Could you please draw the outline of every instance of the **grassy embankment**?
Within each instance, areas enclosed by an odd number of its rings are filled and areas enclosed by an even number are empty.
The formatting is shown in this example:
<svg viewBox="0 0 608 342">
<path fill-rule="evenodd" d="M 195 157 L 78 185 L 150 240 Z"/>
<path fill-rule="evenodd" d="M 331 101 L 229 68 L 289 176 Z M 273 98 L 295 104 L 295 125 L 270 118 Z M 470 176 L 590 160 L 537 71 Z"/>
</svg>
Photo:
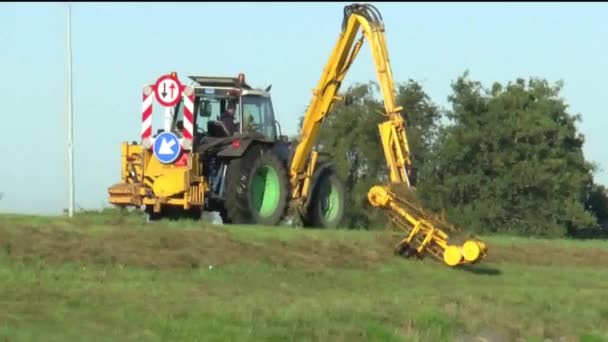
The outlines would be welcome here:
<svg viewBox="0 0 608 342">
<path fill-rule="evenodd" d="M 487 236 L 490 254 L 484 262 L 470 270 L 452 269 L 431 260 L 405 260 L 392 255 L 393 239 L 385 232 L 304 230 L 284 227 L 215 227 L 189 221 L 142 224 L 137 217 L 112 214 L 82 214 L 73 219 L 17 216 L 0 216 L 0 340 L 87 341 L 167 340 L 174 341 L 321 340 L 325 341 L 380 340 L 438 341 L 480 336 L 507 341 L 534 340 L 600 341 L 608 337 L 608 241 L 541 240 Z"/>
</svg>

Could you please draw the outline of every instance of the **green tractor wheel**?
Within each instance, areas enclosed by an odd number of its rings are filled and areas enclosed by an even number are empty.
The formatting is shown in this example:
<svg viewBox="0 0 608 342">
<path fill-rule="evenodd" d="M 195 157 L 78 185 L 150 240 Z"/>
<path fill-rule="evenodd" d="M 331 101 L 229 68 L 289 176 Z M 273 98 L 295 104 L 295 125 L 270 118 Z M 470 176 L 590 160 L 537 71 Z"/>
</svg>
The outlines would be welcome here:
<svg viewBox="0 0 608 342">
<path fill-rule="evenodd" d="M 269 217 L 276 211 L 280 201 L 280 197 L 281 193 L 279 176 L 276 170 L 271 167 L 264 165 L 257 169 L 253 177 L 252 188 L 252 205 L 254 210 L 258 213 L 260 217 Z"/>
<path fill-rule="evenodd" d="M 336 228 L 341 222 L 344 214 L 345 198 L 345 189 L 343 184 L 333 169 L 327 168 L 320 173 L 314 185 L 309 204 L 303 219 L 305 225 L 309 226 L 325 228 Z"/>
<path fill-rule="evenodd" d="M 252 146 L 241 158 L 233 160 L 228 168 L 226 183 L 226 200 L 225 205 L 228 217 L 232 223 L 271 225 L 277 225 L 286 213 L 288 194 L 288 179 L 285 167 L 279 158 L 269 149 L 258 146 Z"/>
</svg>

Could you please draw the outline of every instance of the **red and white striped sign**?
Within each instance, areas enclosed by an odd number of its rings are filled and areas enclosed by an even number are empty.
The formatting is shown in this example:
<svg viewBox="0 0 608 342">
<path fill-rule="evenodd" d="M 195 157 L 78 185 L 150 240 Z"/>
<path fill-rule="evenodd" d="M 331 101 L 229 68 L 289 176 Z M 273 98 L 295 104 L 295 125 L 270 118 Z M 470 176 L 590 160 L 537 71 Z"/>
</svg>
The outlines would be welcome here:
<svg viewBox="0 0 608 342">
<path fill-rule="evenodd" d="M 153 100 L 156 96 L 158 102 L 159 89 L 160 80 L 166 80 L 170 78 L 174 79 L 179 86 L 178 92 L 183 98 L 183 126 L 181 144 L 184 149 L 189 150 L 192 148 L 194 113 L 193 107 L 194 99 L 194 88 L 182 86 L 176 76 L 170 76 L 166 75 L 159 78 L 155 85 L 149 85 L 143 88 L 142 119 L 141 137 L 144 148 L 152 148 L 153 143 L 152 132 L 152 111 Z M 167 103 L 161 103 L 159 100 L 160 105 L 167 106 Z"/>
<path fill-rule="evenodd" d="M 194 118 L 193 113 L 194 93 L 194 89 L 191 87 L 187 87 L 183 93 L 183 102 L 184 106 L 183 117 L 183 136 L 184 140 L 182 144 L 184 148 L 189 149 L 192 147 L 193 129 L 193 124 Z"/>
<path fill-rule="evenodd" d="M 151 148 L 152 144 L 151 142 L 152 130 L 152 109 L 154 94 L 153 90 L 151 86 L 146 86 L 143 90 L 142 118 L 142 126 L 141 131 L 142 145 L 146 148 Z"/>
</svg>

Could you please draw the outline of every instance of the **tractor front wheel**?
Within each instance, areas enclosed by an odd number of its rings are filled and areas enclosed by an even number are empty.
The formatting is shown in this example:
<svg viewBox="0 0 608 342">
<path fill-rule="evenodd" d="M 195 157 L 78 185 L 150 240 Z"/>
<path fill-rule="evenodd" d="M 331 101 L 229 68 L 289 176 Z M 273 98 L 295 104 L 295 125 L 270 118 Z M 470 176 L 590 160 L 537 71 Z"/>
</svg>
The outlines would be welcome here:
<svg viewBox="0 0 608 342">
<path fill-rule="evenodd" d="M 331 167 L 322 171 L 315 183 L 312 194 L 303 220 L 306 226 L 326 228 L 336 228 L 341 222 L 344 214 L 345 198 L 345 189 L 342 182 Z"/>
</svg>

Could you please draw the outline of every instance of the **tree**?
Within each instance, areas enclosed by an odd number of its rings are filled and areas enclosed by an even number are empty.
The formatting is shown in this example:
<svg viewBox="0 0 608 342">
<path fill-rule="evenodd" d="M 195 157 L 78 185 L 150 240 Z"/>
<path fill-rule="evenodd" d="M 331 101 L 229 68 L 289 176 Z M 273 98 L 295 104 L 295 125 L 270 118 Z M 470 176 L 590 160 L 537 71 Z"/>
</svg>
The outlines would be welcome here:
<svg viewBox="0 0 608 342">
<path fill-rule="evenodd" d="M 543 79 L 517 80 L 504 86 L 496 82 L 489 91 L 478 82 L 470 81 L 466 72 L 452 84 L 453 94 L 449 98 L 453 108 L 446 114 L 452 123 L 441 129 L 432 157 L 427 160 L 420 181 L 420 194 L 425 204 L 437 210 L 447 208 L 448 219 L 464 228 L 479 232 L 513 232 L 528 235 L 561 236 L 583 228 L 595 226 L 595 218 L 585 207 L 586 187 L 592 180 L 593 166 L 584 159 L 582 149 L 584 138 L 575 127 L 581 116 L 568 113 L 566 104 L 559 96 L 562 84 L 551 85 Z"/>
<path fill-rule="evenodd" d="M 404 83 L 398 86 L 397 103 L 404 108 L 403 114 L 406 124 L 406 131 L 412 155 L 412 184 L 416 185 L 417 176 L 429 156 L 433 144 L 437 137 L 439 127 L 439 122 L 442 117 L 441 109 L 433 103 L 420 84 L 411 79 Z"/>
<path fill-rule="evenodd" d="M 597 236 L 608 236 L 608 189 L 604 185 L 600 185 L 595 183 L 592 183 L 588 186 L 585 204 L 585 208 L 589 211 L 593 213 L 600 228 L 586 235 Z"/>
</svg>

